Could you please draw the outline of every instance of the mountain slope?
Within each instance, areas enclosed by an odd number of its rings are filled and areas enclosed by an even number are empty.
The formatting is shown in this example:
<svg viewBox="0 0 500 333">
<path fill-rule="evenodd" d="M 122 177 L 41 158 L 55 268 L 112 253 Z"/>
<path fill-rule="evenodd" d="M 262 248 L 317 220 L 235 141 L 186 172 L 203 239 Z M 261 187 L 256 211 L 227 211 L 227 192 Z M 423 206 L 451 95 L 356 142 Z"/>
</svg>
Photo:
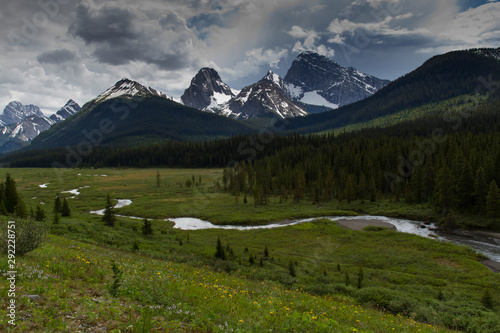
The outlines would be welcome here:
<svg viewBox="0 0 500 333">
<path fill-rule="evenodd" d="M 122 80 L 108 90 L 83 106 L 82 110 L 75 115 L 54 126 L 34 139 L 32 143 L 28 149 L 42 149 L 75 145 L 83 152 L 97 145 L 134 146 L 164 140 L 195 140 L 213 137 L 222 137 L 252 132 L 250 127 L 238 121 L 193 109 L 177 103 L 164 97 L 155 91 L 145 87 L 134 81 Z"/>
<path fill-rule="evenodd" d="M 309 133 L 322 131 L 371 120 L 387 115 L 396 113 L 400 111 L 446 100 L 463 95 L 473 95 L 488 92 L 488 87 L 500 80 L 500 62 L 492 55 L 500 49 L 481 49 L 479 50 L 456 51 L 434 57 L 412 72 L 392 82 L 368 98 L 332 111 L 319 114 L 315 114 L 299 120 L 291 119 L 287 127 L 288 130 L 304 133 Z"/>
<path fill-rule="evenodd" d="M 284 89 L 292 100 L 299 101 L 310 104 L 320 103 L 334 108 L 352 103 L 370 96 L 390 82 L 362 73 L 353 67 L 345 68 L 328 58 L 312 52 L 303 52 L 295 59 L 283 80 L 286 85 L 286 89 Z"/>
</svg>

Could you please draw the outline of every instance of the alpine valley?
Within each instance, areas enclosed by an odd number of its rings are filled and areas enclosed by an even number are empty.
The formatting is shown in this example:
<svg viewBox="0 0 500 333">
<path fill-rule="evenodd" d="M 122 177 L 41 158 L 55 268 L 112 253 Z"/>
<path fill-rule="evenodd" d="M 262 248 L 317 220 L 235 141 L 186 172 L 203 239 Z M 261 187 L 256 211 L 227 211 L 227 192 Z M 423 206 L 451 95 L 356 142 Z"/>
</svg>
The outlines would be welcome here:
<svg viewBox="0 0 500 333">
<path fill-rule="evenodd" d="M 16 327 L 9 325 L 5 315 L 0 317 L 0 331 L 11 332 L 393 332 L 405 333 L 436 332 L 499 333 L 500 323 L 500 47 L 452 51 L 431 58 L 409 73 L 391 82 L 345 67 L 311 51 L 299 54 L 284 77 L 266 69 L 249 85 L 237 90 L 225 83 L 214 68 L 201 68 L 180 98 L 169 97 L 161 91 L 125 77 L 80 107 L 71 100 L 58 112 L 48 118 L 35 106 L 11 102 L 2 115 L 3 150 L 22 149 L 0 156 L 0 165 L 6 170 L 5 181 L 0 183 L 0 233 L 7 241 L 15 225 L 15 266 L 7 255 L 0 256 L 0 271 L 17 270 Z M 7 253 L 8 242 L 0 241 L 0 251 Z M 9 303 L 5 287 L 0 299 Z"/>
</svg>

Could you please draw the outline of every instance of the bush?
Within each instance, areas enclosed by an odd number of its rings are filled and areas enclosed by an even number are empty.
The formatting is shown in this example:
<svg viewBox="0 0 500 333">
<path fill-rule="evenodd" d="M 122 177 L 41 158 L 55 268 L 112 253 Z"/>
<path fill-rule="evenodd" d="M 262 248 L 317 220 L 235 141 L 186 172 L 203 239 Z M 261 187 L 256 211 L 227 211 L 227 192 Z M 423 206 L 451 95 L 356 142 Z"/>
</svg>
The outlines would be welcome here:
<svg viewBox="0 0 500 333">
<path fill-rule="evenodd" d="M 372 304 L 382 308 L 388 309 L 391 301 L 397 296 L 395 292 L 391 290 L 385 288 L 377 287 L 368 287 L 366 288 L 360 289 L 356 292 L 354 296 L 360 303 L 367 304 Z"/>
<path fill-rule="evenodd" d="M 15 245 L 16 255 L 22 256 L 27 253 L 39 247 L 44 242 L 47 232 L 47 226 L 42 222 L 26 220 L 17 220 L 15 223 L 15 229 L 8 229 L 8 222 L 3 220 L 0 224 L 1 225 L 0 234 L 0 252 L 6 254 L 8 253 L 8 230 L 11 230 L 15 231 Z"/>
</svg>

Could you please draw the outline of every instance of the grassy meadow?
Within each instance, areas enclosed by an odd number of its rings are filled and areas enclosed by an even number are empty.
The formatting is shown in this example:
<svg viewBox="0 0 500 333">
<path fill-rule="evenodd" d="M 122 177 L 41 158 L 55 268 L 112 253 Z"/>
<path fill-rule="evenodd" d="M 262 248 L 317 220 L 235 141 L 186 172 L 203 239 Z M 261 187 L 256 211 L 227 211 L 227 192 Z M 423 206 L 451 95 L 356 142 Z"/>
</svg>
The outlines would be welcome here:
<svg viewBox="0 0 500 333">
<path fill-rule="evenodd" d="M 326 220 L 279 228 L 241 231 L 216 229 L 186 231 L 173 228 L 173 223 L 164 219 L 176 217 L 196 217 L 220 224 L 257 224 L 299 217 L 355 214 L 361 212 L 396 216 L 400 214 L 433 219 L 432 209 L 428 207 L 410 210 L 401 203 L 325 203 L 319 206 L 305 200 L 298 204 L 273 198 L 270 205 L 254 207 L 253 198 L 237 198 L 216 190 L 215 182 L 221 178 L 222 170 L 157 169 L 9 169 L 28 208 L 43 203 L 50 234 L 43 246 L 17 259 L 18 273 L 17 296 L 35 294 L 42 298 L 36 301 L 18 297 L 17 324 L 15 328 L 8 324 L 4 308 L 0 309 L 0 331 L 15 332 L 302 332 L 444 332 L 458 330 L 473 332 L 498 332 L 500 328 L 500 275 L 491 272 L 479 262 L 484 258 L 468 248 L 387 230 L 375 231 L 356 231 L 344 229 Z M 88 212 L 104 208 L 107 193 L 114 199 L 131 199 L 133 204 L 116 210 L 117 214 L 145 217 L 152 220 L 153 235 L 143 235 L 143 220 L 118 217 L 115 227 L 106 227 L 99 217 Z M 72 215 L 52 225 L 52 207 L 57 193 L 67 197 Z M 214 255 L 219 238 L 227 260 L 216 259 Z M 0 285 L 0 299 L 7 304 L 7 284 L 5 280 Z M 0 271 L 7 271 L 7 259 L 1 256 Z M 200 185 L 187 187 L 185 181 L 194 179 Z M 79 195 L 61 192 L 79 189 Z"/>
</svg>

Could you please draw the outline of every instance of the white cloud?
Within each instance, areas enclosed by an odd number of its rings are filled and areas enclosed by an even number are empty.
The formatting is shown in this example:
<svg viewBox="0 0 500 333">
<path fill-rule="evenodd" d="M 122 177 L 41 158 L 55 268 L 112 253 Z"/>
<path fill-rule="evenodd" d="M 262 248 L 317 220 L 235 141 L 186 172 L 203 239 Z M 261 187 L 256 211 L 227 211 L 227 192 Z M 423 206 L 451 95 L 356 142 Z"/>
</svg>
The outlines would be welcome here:
<svg viewBox="0 0 500 333">
<path fill-rule="evenodd" d="M 334 50 L 322 44 L 318 44 L 318 41 L 321 37 L 319 33 L 312 29 L 305 29 L 299 26 L 294 25 L 288 33 L 288 34 L 294 38 L 304 40 L 302 41 L 296 41 L 292 50 L 292 52 L 297 53 L 308 51 L 312 51 L 325 56 L 329 57 L 333 57 L 335 53 Z"/>
<path fill-rule="evenodd" d="M 288 56 L 289 52 L 287 49 L 281 48 L 270 49 L 257 48 L 247 51 L 245 58 L 234 66 L 223 68 L 215 68 L 220 71 L 230 80 L 237 79 L 247 75 L 257 74 L 262 66 L 269 67 L 277 69 L 281 60 Z"/>
</svg>

